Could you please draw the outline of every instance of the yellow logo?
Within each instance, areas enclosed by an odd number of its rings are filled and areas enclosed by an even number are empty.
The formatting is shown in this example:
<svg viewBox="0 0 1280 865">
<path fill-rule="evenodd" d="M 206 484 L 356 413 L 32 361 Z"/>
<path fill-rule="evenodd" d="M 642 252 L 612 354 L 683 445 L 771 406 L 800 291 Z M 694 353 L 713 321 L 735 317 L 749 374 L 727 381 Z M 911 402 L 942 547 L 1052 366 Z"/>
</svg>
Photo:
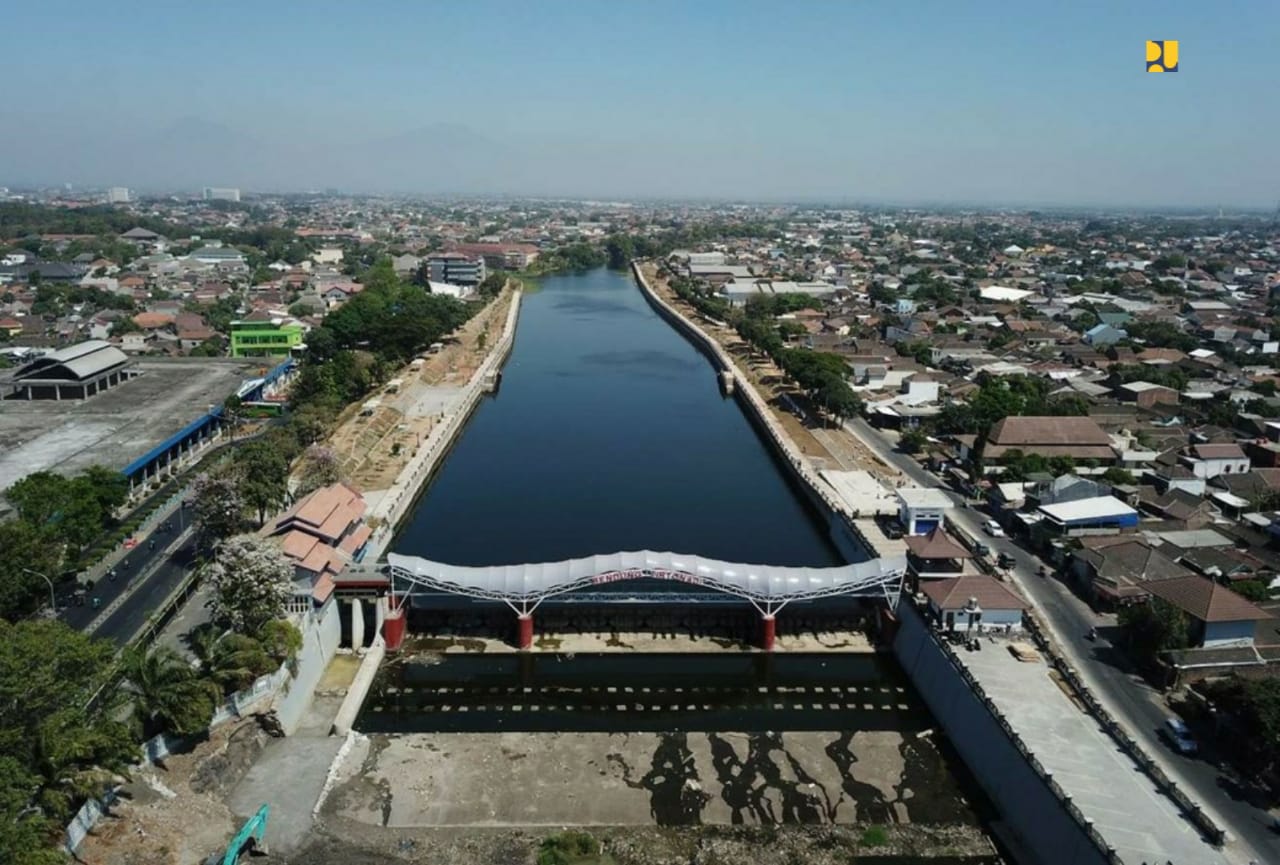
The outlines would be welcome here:
<svg viewBox="0 0 1280 865">
<path fill-rule="evenodd" d="M 1165 40 L 1155 41 L 1147 40 L 1146 45 L 1146 71 L 1150 73 L 1171 72 L 1178 72 L 1179 52 L 1179 43 L 1175 40 Z"/>
</svg>

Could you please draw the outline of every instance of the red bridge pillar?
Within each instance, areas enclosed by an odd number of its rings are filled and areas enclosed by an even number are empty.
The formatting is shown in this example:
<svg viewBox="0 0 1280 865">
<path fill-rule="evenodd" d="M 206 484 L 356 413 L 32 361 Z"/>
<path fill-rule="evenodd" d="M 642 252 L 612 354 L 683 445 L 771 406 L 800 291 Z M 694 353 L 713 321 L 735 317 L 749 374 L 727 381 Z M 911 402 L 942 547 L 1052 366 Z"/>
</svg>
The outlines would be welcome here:
<svg viewBox="0 0 1280 865">
<path fill-rule="evenodd" d="M 517 648 L 523 651 L 528 650 L 532 647 L 533 639 L 533 618 L 532 613 L 517 614 Z"/>
<path fill-rule="evenodd" d="M 771 614 L 766 614 L 762 616 L 761 625 L 761 648 L 766 651 L 773 651 L 775 646 L 776 632 L 776 617 Z"/>
<path fill-rule="evenodd" d="M 407 621 L 404 608 L 396 605 L 390 600 L 390 610 L 386 613 L 383 623 L 383 636 L 386 649 L 391 652 L 398 651 L 402 644 L 406 633 Z"/>
</svg>

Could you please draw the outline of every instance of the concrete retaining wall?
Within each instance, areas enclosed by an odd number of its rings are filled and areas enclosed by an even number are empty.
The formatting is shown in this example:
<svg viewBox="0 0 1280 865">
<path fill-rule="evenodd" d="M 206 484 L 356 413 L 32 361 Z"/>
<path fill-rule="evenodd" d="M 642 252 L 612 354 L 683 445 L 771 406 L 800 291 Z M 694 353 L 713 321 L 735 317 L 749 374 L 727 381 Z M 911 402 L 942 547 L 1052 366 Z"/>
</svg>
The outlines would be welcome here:
<svg viewBox="0 0 1280 865">
<path fill-rule="evenodd" d="M 656 312 L 687 338 L 710 360 L 717 371 L 732 376 L 733 393 L 747 416 L 771 445 L 783 463 L 789 466 L 793 478 L 821 513 L 832 518 L 832 539 L 843 553 L 848 555 L 850 539 L 871 558 L 879 557 L 879 551 L 854 522 L 852 513 L 813 469 L 788 436 L 749 380 L 719 343 L 662 298 L 649 286 L 641 270 L 640 261 L 632 262 L 633 274 L 647 300 Z M 847 534 L 848 538 L 840 538 L 841 533 Z"/>
<path fill-rule="evenodd" d="M 905 601 L 897 606 L 900 625 L 893 643 L 893 652 L 965 763 L 1027 850 L 1043 865 L 1117 865 L 1120 861 L 1101 838 L 1029 751 L 965 668 L 953 657 L 951 647 L 936 638 L 913 605 Z"/>
<path fill-rule="evenodd" d="M 332 597 L 321 609 L 307 614 L 300 626 L 303 637 L 303 646 L 297 658 L 295 675 L 285 683 L 282 691 L 278 691 L 274 709 L 285 733 L 290 736 L 295 732 L 312 700 L 315 689 L 338 648 L 341 635 L 341 625 L 337 599 Z"/>
<path fill-rule="evenodd" d="M 496 374 L 509 355 L 513 346 L 522 293 L 517 289 L 513 294 L 503 332 L 484 361 L 477 369 L 443 422 L 434 427 L 428 437 L 391 486 L 371 511 L 365 521 L 378 523 L 378 528 L 369 540 L 365 560 L 378 561 L 391 541 L 400 522 L 416 500 L 418 494 L 448 452 L 487 390 L 486 381 L 491 374 Z"/>
<path fill-rule="evenodd" d="M 379 668 L 385 656 L 385 646 L 381 636 L 377 636 L 373 645 L 366 652 L 335 718 L 331 731 L 331 735 L 347 736 L 351 731 L 365 699 L 374 682 Z"/>
</svg>

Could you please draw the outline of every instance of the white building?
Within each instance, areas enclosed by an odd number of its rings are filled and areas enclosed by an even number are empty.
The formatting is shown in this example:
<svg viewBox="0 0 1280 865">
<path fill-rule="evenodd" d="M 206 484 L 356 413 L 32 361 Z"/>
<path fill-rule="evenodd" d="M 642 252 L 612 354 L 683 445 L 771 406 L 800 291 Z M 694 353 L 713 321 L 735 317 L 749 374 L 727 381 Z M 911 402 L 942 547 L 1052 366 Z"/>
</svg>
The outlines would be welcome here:
<svg viewBox="0 0 1280 865">
<path fill-rule="evenodd" d="M 1241 474 L 1250 471 L 1251 461 L 1238 444 L 1232 443 L 1210 444 L 1192 444 L 1180 458 L 1180 463 L 1189 469 L 1196 477 L 1210 479 L 1225 474 Z"/>
<path fill-rule="evenodd" d="M 953 501 L 940 489 L 916 487 L 904 487 L 897 490 L 899 505 L 899 519 L 907 535 L 915 535 L 926 534 L 937 527 L 945 525 L 945 513 L 954 506 Z"/>
<path fill-rule="evenodd" d="M 131 199 L 129 189 L 125 187 L 110 187 L 107 192 L 107 202 L 111 204 L 124 203 L 128 203 Z"/>
<path fill-rule="evenodd" d="M 215 200 L 240 202 L 240 190 L 236 188 L 205 187 L 202 194 L 203 200 L 210 201 Z"/>
</svg>

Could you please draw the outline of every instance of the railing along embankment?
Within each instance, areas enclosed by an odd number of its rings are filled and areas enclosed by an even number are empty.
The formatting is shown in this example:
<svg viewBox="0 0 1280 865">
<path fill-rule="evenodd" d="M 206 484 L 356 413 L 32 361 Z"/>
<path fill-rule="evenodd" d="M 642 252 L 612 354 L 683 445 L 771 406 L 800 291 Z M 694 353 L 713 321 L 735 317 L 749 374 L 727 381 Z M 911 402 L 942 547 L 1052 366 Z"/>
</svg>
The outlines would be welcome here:
<svg viewBox="0 0 1280 865">
<path fill-rule="evenodd" d="M 379 526 L 370 540 L 365 559 L 374 562 L 383 554 L 401 520 L 416 498 L 418 491 L 450 449 L 472 413 L 489 388 L 486 383 L 497 374 L 510 353 L 514 340 L 522 293 L 518 288 L 513 293 L 502 335 L 472 376 L 443 421 L 432 429 L 426 440 L 372 510 L 368 521 Z"/>
<path fill-rule="evenodd" d="M 642 270 L 642 260 L 632 261 L 633 273 L 646 299 L 660 315 L 694 343 L 712 362 L 718 371 L 726 372 L 733 378 L 733 394 L 751 417 L 764 432 L 776 451 L 814 500 L 836 517 L 853 538 L 876 558 L 881 552 L 856 523 L 854 513 L 834 495 L 830 487 L 817 473 L 774 416 L 754 385 L 715 338 L 706 333 L 658 294 L 648 283 Z"/>
</svg>

